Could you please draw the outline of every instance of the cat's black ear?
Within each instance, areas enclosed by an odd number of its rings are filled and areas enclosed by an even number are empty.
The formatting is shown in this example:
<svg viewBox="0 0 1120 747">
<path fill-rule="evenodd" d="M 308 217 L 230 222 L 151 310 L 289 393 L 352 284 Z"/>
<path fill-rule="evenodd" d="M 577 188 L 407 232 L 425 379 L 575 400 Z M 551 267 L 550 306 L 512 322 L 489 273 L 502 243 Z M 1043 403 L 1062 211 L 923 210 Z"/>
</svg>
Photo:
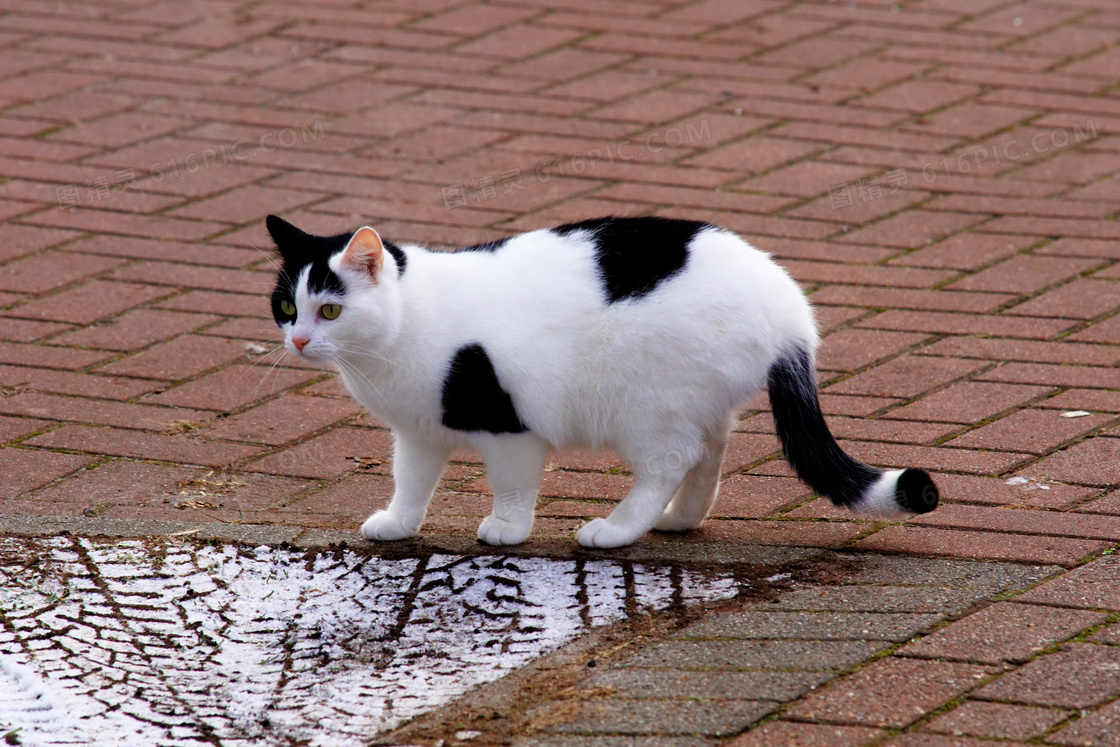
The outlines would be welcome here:
<svg viewBox="0 0 1120 747">
<path fill-rule="evenodd" d="M 269 215 L 266 219 L 266 227 L 281 253 L 285 254 L 305 244 L 311 237 L 299 228 L 275 215 Z"/>
</svg>

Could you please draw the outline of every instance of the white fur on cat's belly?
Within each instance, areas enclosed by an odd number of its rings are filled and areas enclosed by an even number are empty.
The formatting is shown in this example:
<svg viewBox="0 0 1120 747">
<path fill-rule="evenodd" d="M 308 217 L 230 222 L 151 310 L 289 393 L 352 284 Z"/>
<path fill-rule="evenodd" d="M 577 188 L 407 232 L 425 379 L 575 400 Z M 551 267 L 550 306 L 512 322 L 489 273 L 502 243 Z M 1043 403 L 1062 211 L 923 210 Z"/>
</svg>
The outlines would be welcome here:
<svg viewBox="0 0 1120 747">
<path fill-rule="evenodd" d="M 862 500 L 851 507 L 852 511 L 861 515 L 889 519 L 906 517 L 912 515 L 901 509 L 897 502 L 895 492 L 898 481 L 904 470 L 892 470 L 883 472 L 879 479 L 866 490 Z"/>
<path fill-rule="evenodd" d="M 686 266 L 643 297 L 606 304 L 592 235 L 578 231 L 563 238 L 545 229 L 514 237 L 498 250 L 441 254 L 406 245 L 407 269 L 399 280 L 393 258 L 387 255 L 381 280 L 359 293 L 349 293 L 339 319 L 316 327 L 316 351 L 341 360 L 338 369 L 351 395 L 419 449 L 467 448 L 482 453 L 493 434 L 452 431 L 442 425 L 441 389 L 449 360 L 466 344 L 482 344 L 529 435 L 558 450 L 570 447 L 613 448 L 638 472 L 670 452 L 700 453 L 704 433 L 726 425 L 728 414 L 765 384 L 772 363 L 795 347 L 814 350 L 818 340 L 810 306 L 797 284 L 767 256 L 728 231 L 707 228 L 693 236 Z M 577 537 L 587 547 L 615 547 L 632 543 L 656 524 L 672 495 L 647 496 L 626 527 L 595 519 Z M 478 531 L 481 540 L 498 544 L 523 541 L 521 534 L 486 520 Z M 375 539 L 401 538 L 407 526 L 392 530 L 377 513 L 362 526 L 365 536 Z M 299 297 L 300 315 L 312 313 L 325 298 Z M 347 273 L 337 256 L 330 264 L 341 277 Z"/>
</svg>

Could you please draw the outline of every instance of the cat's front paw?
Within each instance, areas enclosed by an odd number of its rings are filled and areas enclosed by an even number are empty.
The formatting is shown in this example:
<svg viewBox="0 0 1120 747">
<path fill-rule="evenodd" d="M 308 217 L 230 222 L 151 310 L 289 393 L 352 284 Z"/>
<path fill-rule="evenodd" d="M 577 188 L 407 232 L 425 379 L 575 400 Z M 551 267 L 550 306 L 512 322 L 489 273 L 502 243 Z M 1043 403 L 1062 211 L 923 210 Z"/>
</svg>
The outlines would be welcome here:
<svg viewBox="0 0 1120 747">
<path fill-rule="evenodd" d="M 480 525 L 478 532 L 479 540 L 489 545 L 500 546 L 520 544 L 526 540 L 531 528 L 530 524 L 521 525 L 492 515 L 485 518 Z"/>
<path fill-rule="evenodd" d="M 617 526 L 606 519 L 598 518 L 591 521 L 577 532 L 577 540 L 583 547 L 604 549 L 615 548 L 629 545 L 636 541 L 640 535 L 635 536 L 633 531 Z"/>
<path fill-rule="evenodd" d="M 416 529 L 405 525 L 402 521 L 385 510 L 381 510 L 374 513 L 364 522 L 361 529 L 363 536 L 370 540 L 381 541 L 394 541 L 406 539 L 415 535 L 417 531 Z"/>
</svg>

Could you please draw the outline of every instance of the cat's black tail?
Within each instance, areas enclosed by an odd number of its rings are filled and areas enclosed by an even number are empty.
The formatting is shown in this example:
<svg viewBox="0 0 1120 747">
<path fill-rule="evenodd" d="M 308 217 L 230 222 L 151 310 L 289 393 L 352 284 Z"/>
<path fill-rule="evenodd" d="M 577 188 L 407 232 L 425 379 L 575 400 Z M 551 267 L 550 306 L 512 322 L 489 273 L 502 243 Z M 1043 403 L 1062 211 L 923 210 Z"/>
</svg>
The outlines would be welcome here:
<svg viewBox="0 0 1120 747">
<path fill-rule="evenodd" d="M 808 350 L 802 348 L 789 353 L 774 363 L 769 372 L 769 393 L 776 429 L 786 458 L 801 479 L 819 495 L 827 497 L 836 505 L 845 506 L 858 513 L 885 516 L 931 512 L 938 505 L 938 490 L 927 474 L 919 469 L 882 471 L 856 460 L 842 450 L 829 431 L 819 406 L 812 357 Z"/>
</svg>

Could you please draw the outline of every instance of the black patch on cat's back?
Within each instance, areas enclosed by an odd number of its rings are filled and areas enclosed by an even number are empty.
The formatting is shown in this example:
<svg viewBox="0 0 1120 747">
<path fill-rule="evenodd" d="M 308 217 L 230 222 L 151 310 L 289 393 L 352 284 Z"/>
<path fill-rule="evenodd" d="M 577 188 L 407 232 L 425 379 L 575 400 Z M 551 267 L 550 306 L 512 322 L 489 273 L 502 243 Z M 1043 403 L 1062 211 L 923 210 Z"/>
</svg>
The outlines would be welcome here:
<svg viewBox="0 0 1120 747">
<path fill-rule="evenodd" d="M 455 253 L 464 252 L 477 252 L 494 253 L 504 247 L 509 238 L 504 238 L 496 240 L 457 249 Z"/>
<path fill-rule="evenodd" d="M 401 248 L 390 242 L 383 240 L 383 247 L 395 260 L 397 267 L 397 273 L 398 277 L 402 277 L 407 267 L 407 256 Z"/>
<path fill-rule="evenodd" d="M 688 245 L 698 232 L 709 225 L 696 221 L 651 217 L 615 218 L 607 217 L 563 225 L 554 229 L 556 235 L 565 236 L 577 231 L 587 231 L 595 234 L 596 258 L 609 303 L 645 296 L 660 284 L 681 272 L 687 263 L 689 255 Z"/>
<path fill-rule="evenodd" d="M 517 414 L 510 396 L 502 387 L 490 359 L 482 345 L 475 343 L 460 348 L 455 354 L 443 383 L 441 399 L 442 411 L 442 424 L 449 429 L 464 431 L 483 431 L 493 433 L 521 433 L 528 430 Z"/>
</svg>

